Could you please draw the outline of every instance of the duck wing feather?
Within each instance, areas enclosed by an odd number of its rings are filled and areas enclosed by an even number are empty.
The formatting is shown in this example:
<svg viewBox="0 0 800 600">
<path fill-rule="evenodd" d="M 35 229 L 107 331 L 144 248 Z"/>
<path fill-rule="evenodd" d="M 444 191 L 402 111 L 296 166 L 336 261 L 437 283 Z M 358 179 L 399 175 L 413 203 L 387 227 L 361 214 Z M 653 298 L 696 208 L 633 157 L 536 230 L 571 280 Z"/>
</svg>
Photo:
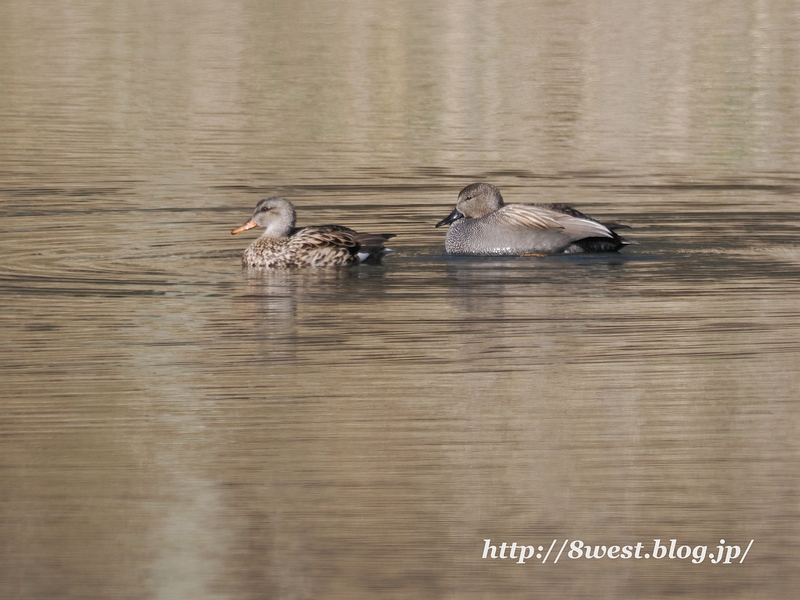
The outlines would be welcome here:
<svg viewBox="0 0 800 600">
<path fill-rule="evenodd" d="M 559 204 L 540 205 L 526 204 L 508 204 L 492 214 L 507 224 L 519 227 L 561 231 L 574 239 L 580 239 L 590 237 L 613 237 L 613 233 L 604 225 L 568 206 Z"/>
<path fill-rule="evenodd" d="M 298 229 L 290 238 L 292 243 L 309 248 L 332 247 L 356 248 L 358 244 L 356 240 L 357 233 L 353 230 L 346 227 L 335 225 L 325 225 L 321 226 L 311 226 Z"/>
</svg>

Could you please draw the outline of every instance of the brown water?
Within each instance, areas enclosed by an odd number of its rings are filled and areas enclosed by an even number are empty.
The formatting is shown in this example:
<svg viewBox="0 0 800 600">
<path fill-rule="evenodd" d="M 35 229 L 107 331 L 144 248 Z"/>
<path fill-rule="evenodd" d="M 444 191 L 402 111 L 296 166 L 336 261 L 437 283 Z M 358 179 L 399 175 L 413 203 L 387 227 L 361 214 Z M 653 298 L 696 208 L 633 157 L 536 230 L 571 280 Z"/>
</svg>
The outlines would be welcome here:
<svg viewBox="0 0 800 600">
<path fill-rule="evenodd" d="M 212 2 L 6 2 L 0 9 L 0 541 L 1 598 L 735 598 L 790 598 L 800 583 L 800 411 L 798 404 L 800 353 L 800 8 L 796 3 L 530 2 Z M 500 259 L 447 257 L 436 222 L 451 211 L 460 187 L 480 179 L 498 184 L 508 201 L 567 202 L 597 218 L 629 223 L 635 244 L 618 255 Z M 398 234 L 382 267 L 248 275 L 239 268 L 240 253 L 253 236 L 230 236 L 261 196 L 284 193 L 298 206 L 300 224 L 334 222 Z M 728 564 L 682 559 L 572 559 L 563 541 L 653 548 L 655 539 L 716 553 L 720 538 L 745 553 Z M 482 558 L 486 540 L 554 549 L 545 562 Z"/>
</svg>

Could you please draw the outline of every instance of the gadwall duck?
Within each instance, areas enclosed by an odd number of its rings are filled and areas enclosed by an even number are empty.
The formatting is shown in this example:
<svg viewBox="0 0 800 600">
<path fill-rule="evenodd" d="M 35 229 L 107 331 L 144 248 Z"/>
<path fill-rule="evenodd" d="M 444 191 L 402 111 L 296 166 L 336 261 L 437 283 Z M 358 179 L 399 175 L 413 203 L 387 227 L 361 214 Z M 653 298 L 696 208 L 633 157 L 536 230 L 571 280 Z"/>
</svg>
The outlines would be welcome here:
<svg viewBox="0 0 800 600">
<path fill-rule="evenodd" d="M 435 226 L 450 225 L 445 242 L 446 252 L 453 254 L 482 255 L 527 255 L 616 252 L 629 243 L 612 230 L 626 226 L 615 224 L 603 224 L 564 204 L 505 204 L 499 190 L 493 185 L 486 183 L 474 183 L 464 188 L 459 195 L 456 208 Z"/>
<path fill-rule="evenodd" d="M 289 268 L 311 266 L 343 266 L 363 263 L 377 264 L 383 255 L 389 251 L 383 244 L 395 234 L 382 234 L 360 233 L 346 227 L 335 225 L 312 226 L 295 228 L 296 212 L 290 201 L 281 197 L 270 197 L 257 202 L 252 218 L 230 233 L 235 234 L 258 227 L 265 227 L 264 233 L 245 250 L 241 262 L 245 267 L 266 268 Z"/>
</svg>

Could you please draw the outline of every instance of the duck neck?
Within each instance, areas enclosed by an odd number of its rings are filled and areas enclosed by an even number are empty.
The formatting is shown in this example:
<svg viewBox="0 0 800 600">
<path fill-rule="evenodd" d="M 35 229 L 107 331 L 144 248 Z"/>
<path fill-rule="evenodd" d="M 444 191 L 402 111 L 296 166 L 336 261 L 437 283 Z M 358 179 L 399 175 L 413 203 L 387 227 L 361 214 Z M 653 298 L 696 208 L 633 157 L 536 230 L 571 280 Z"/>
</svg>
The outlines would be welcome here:
<svg viewBox="0 0 800 600">
<path fill-rule="evenodd" d="M 284 222 L 274 221 L 267 225 L 261 237 L 278 238 L 283 238 L 287 237 L 293 228 L 293 222 L 288 223 Z"/>
</svg>

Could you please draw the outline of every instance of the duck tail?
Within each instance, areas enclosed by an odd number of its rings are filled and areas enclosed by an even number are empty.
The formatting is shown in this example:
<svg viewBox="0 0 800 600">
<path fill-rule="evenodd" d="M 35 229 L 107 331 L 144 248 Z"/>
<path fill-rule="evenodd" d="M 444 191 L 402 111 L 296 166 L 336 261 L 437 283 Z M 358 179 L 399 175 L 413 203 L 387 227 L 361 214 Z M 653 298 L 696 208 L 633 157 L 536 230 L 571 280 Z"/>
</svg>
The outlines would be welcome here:
<svg viewBox="0 0 800 600">
<path fill-rule="evenodd" d="M 356 251 L 356 255 L 361 263 L 372 264 L 378 264 L 383 256 L 389 252 L 394 251 L 390 248 L 384 247 L 385 242 L 396 236 L 396 234 L 386 233 L 379 234 L 365 233 L 359 233 L 354 236 L 354 240 L 357 244 Z"/>
<path fill-rule="evenodd" d="M 627 229 L 632 230 L 633 228 L 631 226 L 615 222 L 605 222 L 601 224 L 610 230 L 615 231 L 619 229 Z"/>
</svg>

